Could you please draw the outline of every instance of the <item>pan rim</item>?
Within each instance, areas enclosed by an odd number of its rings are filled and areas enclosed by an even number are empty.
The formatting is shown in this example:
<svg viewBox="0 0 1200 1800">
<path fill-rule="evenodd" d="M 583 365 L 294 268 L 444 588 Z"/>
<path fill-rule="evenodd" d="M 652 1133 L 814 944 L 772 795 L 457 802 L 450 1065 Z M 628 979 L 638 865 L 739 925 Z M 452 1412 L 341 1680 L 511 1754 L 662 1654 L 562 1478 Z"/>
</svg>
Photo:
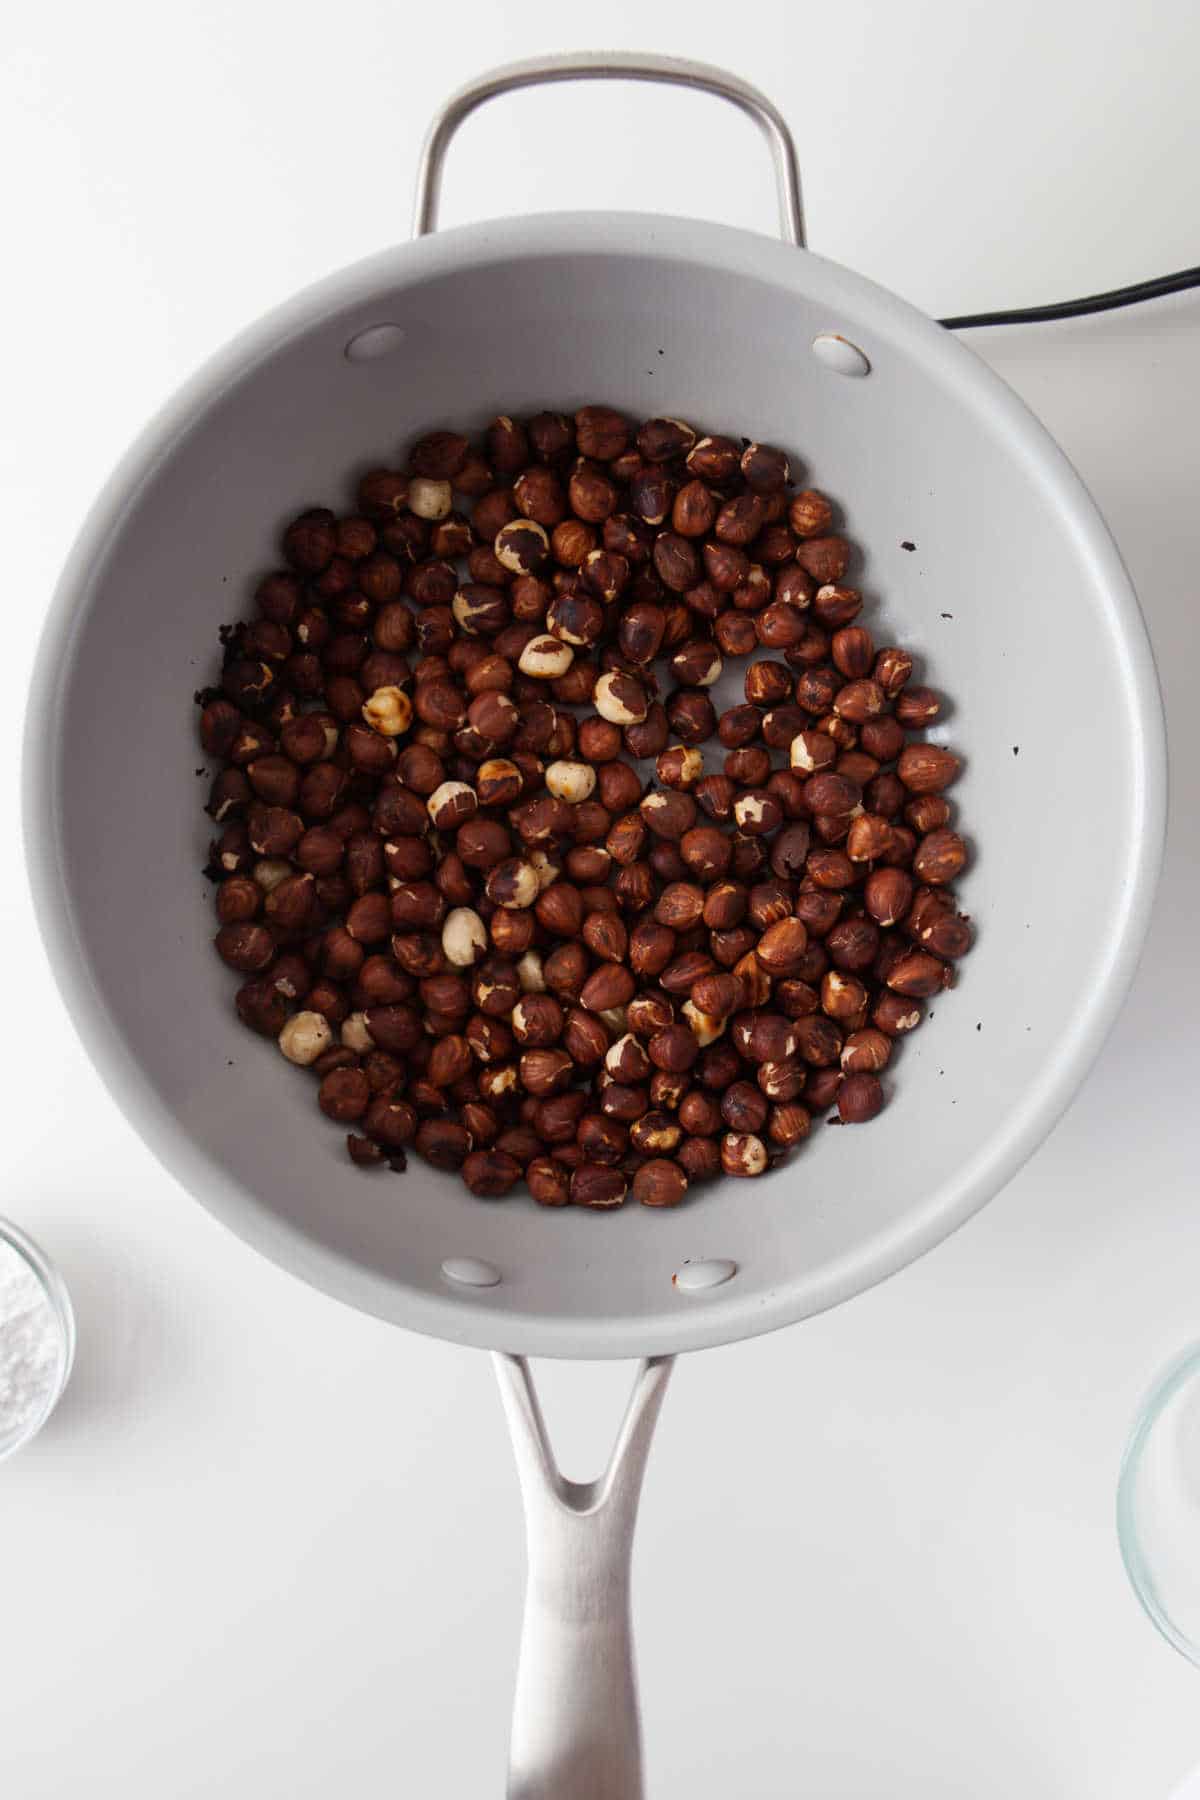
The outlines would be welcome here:
<svg viewBox="0 0 1200 1800">
<path fill-rule="evenodd" d="M 164 1168 L 238 1236 L 282 1267 L 335 1298 L 394 1323 L 465 1345 L 558 1357 L 624 1357 L 698 1349 L 754 1336 L 816 1314 L 888 1278 L 950 1235 L 1001 1189 L 1042 1142 L 1078 1090 L 1110 1029 L 1131 984 L 1147 931 L 1165 839 L 1166 745 L 1161 699 L 1148 634 L 1130 578 L 1099 510 L 1065 454 L 1025 404 L 975 353 L 902 299 L 836 263 L 754 233 L 705 221 L 608 212 L 545 214 L 460 227 L 375 254 L 304 289 L 243 330 L 178 388 L 129 448 L 89 510 L 59 579 L 37 647 L 26 715 L 22 756 L 23 834 L 35 912 L 52 970 L 75 1028 L 114 1101 Z M 56 672 L 68 653 L 88 575 L 127 516 L 150 473 L 210 404 L 289 337 L 387 285 L 404 285 L 458 268 L 565 253 L 673 261 L 747 275 L 803 294 L 811 273 L 881 338 L 896 342 L 942 380 L 952 374 L 967 400 L 1001 426 L 1057 507 L 1107 607 L 1107 622 L 1130 701 L 1135 819 L 1123 867 L 1114 877 L 1121 903 L 1103 974 L 1068 1017 L 1044 1071 L 997 1140 L 963 1169 L 950 1199 L 943 1198 L 811 1277 L 790 1281 L 758 1296 L 666 1296 L 674 1304 L 648 1317 L 579 1320 L 562 1314 L 515 1312 L 488 1299 L 490 1290 L 438 1293 L 382 1276 L 312 1238 L 251 1195 L 165 1109 L 102 1003 L 73 923 L 59 848 Z"/>
</svg>

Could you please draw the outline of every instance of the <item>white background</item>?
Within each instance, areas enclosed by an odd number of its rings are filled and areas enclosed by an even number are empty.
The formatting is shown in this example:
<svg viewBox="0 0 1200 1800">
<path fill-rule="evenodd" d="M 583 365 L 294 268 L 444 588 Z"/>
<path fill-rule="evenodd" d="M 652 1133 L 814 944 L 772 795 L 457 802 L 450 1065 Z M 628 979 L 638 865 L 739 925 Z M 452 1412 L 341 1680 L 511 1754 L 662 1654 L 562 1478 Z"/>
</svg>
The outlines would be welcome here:
<svg viewBox="0 0 1200 1800">
<path fill-rule="evenodd" d="M 611 45 L 693 54 L 757 80 L 788 113 L 800 147 L 812 244 L 939 314 L 1072 295 L 1200 261 L 1199 15 L 1191 4 L 1042 1 L 756 5 L 500 6 L 209 0 L 204 6 L 43 1 L 6 22 L 0 83 L 0 165 L 4 170 L 2 612 L 9 701 L 0 711 L 0 940 L 4 945 L 2 1208 L 32 1230 L 61 1262 L 79 1306 L 80 1356 L 70 1391 L 42 1440 L 0 1470 L 0 1790 L 18 1800 L 97 1794 L 133 1800 L 500 1793 L 523 1558 L 515 1486 L 487 1359 L 362 1319 L 296 1284 L 228 1237 L 151 1162 L 83 1059 L 46 970 L 22 876 L 17 798 L 20 699 L 48 592 L 91 495 L 148 412 L 228 334 L 305 282 L 405 234 L 419 137 L 439 97 L 489 63 L 543 50 Z M 650 1784 L 656 1797 L 821 1795 L 824 1800 L 1163 1800 L 1200 1756 L 1200 1677 L 1157 1640 L 1127 1590 L 1113 1538 L 1113 1486 L 1129 1416 L 1158 1365 L 1200 1332 L 1197 879 L 1200 294 L 1094 322 L 979 336 L 978 345 L 1058 433 L 1104 507 L 1138 583 L 1162 668 L 1174 748 L 1172 835 L 1156 923 L 1133 998 L 1079 1101 L 1036 1160 L 972 1226 L 884 1289 L 793 1332 L 684 1361 L 669 1394 L 645 1496 L 635 1570 Z M 551 206 L 646 206 L 772 228 L 763 152 L 746 123 L 695 97 L 593 87 L 504 102 L 472 123 L 452 155 L 445 222 Z M 572 1473 L 601 1460 L 627 1370 L 547 1370 L 551 1418 Z M 113 796 L 113 827 L 153 842 L 132 793 Z M 1099 796 L 1061 793 L 1047 770 L 1047 807 L 1096 806 Z M 1062 694 L 1064 727 L 1087 695 Z"/>
</svg>

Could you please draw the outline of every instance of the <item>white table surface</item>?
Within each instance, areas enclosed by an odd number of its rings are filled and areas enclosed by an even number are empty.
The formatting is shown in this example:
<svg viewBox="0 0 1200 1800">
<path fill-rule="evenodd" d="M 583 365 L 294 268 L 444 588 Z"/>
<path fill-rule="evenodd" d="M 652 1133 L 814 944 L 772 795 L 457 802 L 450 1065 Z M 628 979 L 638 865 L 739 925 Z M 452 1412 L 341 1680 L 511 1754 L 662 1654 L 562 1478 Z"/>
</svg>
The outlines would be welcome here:
<svg viewBox="0 0 1200 1800">
<path fill-rule="evenodd" d="M 0 1207 L 41 1238 L 66 1272 L 80 1315 L 78 1369 L 51 1428 L 0 1472 L 0 1792 L 24 1800 L 96 1794 L 134 1800 L 500 1793 L 523 1569 L 516 1487 L 486 1358 L 388 1328 L 312 1293 L 238 1245 L 158 1169 L 107 1098 L 71 1033 L 38 942 L 21 871 L 16 776 L 21 691 L 49 586 L 92 492 L 145 415 L 212 347 L 290 289 L 404 232 L 418 140 L 433 99 L 490 61 L 586 43 L 590 23 L 540 1 L 424 10 L 373 0 L 317 5 L 40 1 L 6 25 L 0 103 L 7 214 L 1 561 L 9 703 L 0 713 L 0 939 L 6 947 Z M 820 1795 L 825 1800 L 1164 1800 L 1200 1757 L 1200 1677 L 1152 1634 L 1126 1585 L 1113 1536 L 1114 1477 L 1131 1411 L 1158 1365 L 1200 1332 L 1200 961 L 1196 954 L 1199 827 L 1200 295 L 1083 324 L 979 335 L 978 346 L 1056 431 L 1106 511 L 1142 594 L 1167 693 L 1174 771 L 1171 839 L 1154 928 L 1133 996 L 1080 1098 L 1043 1150 L 981 1217 L 920 1264 L 847 1308 L 783 1335 L 685 1360 L 669 1393 L 645 1495 L 635 1572 L 650 1783 L 655 1796 Z M 1194 93 L 1200 26 L 1190 5 L 1038 4 L 718 8 L 615 2 L 595 30 L 606 42 L 724 60 L 768 89 L 795 123 L 814 244 L 941 313 L 1083 292 L 1196 261 L 1200 160 Z M 465 134 L 447 185 L 447 221 L 537 205 L 650 204 L 771 228 L 764 160 L 747 126 L 691 97 L 576 90 L 499 108 Z M 591 1473 L 623 1397 L 626 1367 L 547 1369 L 550 1416 L 570 1472 Z M 1047 772 L 1046 806 L 1073 805 Z"/>
</svg>

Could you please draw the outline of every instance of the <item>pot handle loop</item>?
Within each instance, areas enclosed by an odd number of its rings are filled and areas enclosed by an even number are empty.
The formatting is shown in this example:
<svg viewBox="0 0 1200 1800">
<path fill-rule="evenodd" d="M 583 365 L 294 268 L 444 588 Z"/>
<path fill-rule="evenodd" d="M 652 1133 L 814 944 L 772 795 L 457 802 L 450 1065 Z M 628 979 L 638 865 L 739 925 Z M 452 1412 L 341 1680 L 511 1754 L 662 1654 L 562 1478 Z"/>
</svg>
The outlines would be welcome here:
<svg viewBox="0 0 1200 1800">
<path fill-rule="evenodd" d="M 643 1800 L 641 1741 L 629 1604 L 631 1551 L 639 1497 L 654 1427 L 673 1363 L 671 1356 L 642 1362 L 609 1464 L 599 1480 L 582 1484 L 564 1478 L 556 1466 L 530 1369 L 524 1358 L 496 1353 L 493 1359 L 512 1440 L 525 1512 L 528 1572 L 514 1706 L 507 1795 L 516 1800 Z"/>
<path fill-rule="evenodd" d="M 510 63 L 482 75 L 453 93 L 432 120 L 423 147 L 417 177 L 413 233 L 418 237 L 436 230 L 444 157 L 454 135 L 464 120 L 482 104 L 503 94 L 523 88 L 566 81 L 618 79 L 668 84 L 706 92 L 732 104 L 756 122 L 769 143 L 775 169 L 782 240 L 803 249 L 806 244 L 799 172 L 794 141 L 782 114 L 761 91 L 722 69 L 684 59 L 644 54 L 596 52 L 567 54 Z"/>
</svg>

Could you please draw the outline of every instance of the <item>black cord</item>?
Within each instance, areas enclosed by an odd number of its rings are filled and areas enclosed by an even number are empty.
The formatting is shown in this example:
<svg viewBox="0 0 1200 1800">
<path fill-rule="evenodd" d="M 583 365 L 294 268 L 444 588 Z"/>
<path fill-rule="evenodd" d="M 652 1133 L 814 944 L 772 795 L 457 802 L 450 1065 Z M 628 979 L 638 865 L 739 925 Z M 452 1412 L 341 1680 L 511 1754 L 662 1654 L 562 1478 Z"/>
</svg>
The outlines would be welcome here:
<svg viewBox="0 0 1200 1800">
<path fill-rule="evenodd" d="M 1045 322 L 1106 311 L 1146 301 L 1200 286 L 1200 267 L 1195 267 L 1094 295 L 1050 304 L 951 317 L 939 321 L 946 329 L 961 330 L 1020 323 Z"/>
</svg>

